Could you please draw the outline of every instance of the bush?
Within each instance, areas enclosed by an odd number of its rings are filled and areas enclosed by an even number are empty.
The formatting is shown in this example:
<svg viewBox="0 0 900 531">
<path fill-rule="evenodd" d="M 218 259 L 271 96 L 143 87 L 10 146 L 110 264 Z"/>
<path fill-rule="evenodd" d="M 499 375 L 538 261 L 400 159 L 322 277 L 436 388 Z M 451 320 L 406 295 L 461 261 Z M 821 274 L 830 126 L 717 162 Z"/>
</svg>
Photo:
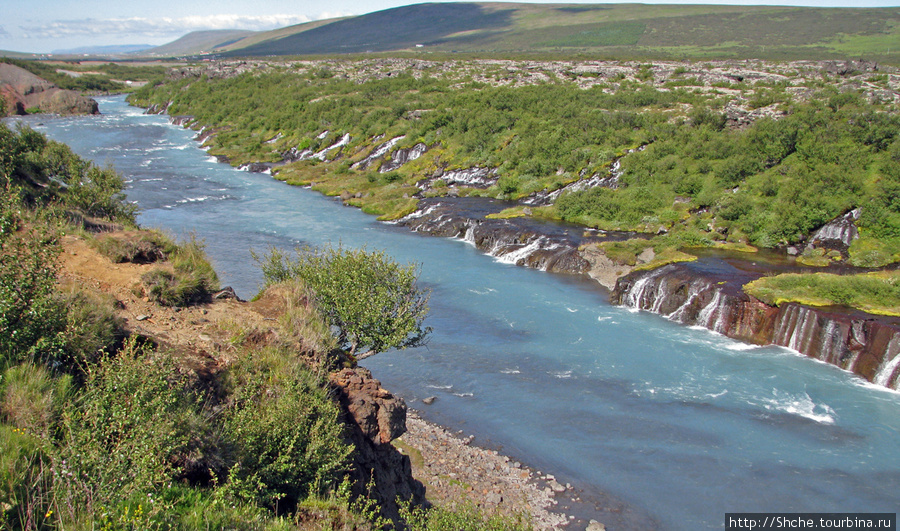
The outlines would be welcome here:
<svg viewBox="0 0 900 531">
<path fill-rule="evenodd" d="M 54 434 L 59 422 L 64 403 L 71 398 L 71 377 L 65 376 L 54 379 L 44 367 L 27 362 L 6 370 L 0 380 L 0 417 L 3 421 L 20 430 L 47 439 Z"/>
<path fill-rule="evenodd" d="M 83 373 L 102 359 L 116 351 L 125 337 L 122 319 L 116 315 L 115 305 L 117 301 L 112 295 L 96 294 L 78 289 L 71 289 L 55 295 L 60 307 L 66 308 L 65 312 L 66 324 L 61 356 L 51 361 L 58 369 L 75 374 Z"/>
<path fill-rule="evenodd" d="M 0 529 L 17 529 L 28 530 L 45 528 L 52 515 L 51 506 L 52 498 L 50 465 L 51 461 L 46 452 L 44 440 L 22 429 L 0 424 Z"/>
<path fill-rule="evenodd" d="M 155 230 L 142 230 L 134 232 L 128 232 L 121 234 L 99 236 L 92 241 L 95 248 L 114 263 L 121 263 L 125 262 L 143 264 L 165 260 L 168 256 L 176 251 L 177 247 L 171 239 L 159 231 Z"/>
<path fill-rule="evenodd" d="M 343 440 L 343 427 L 338 406 L 329 397 L 322 382 L 306 368 L 302 361 L 279 350 L 269 348 L 256 353 L 236 363 L 229 371 L 228 377 L 232 388 L 232 402 L 224 413 L 223 429 L 235 452 L 235 462 L 229 472 L 224 492 L 240 500 L 251 501 L 278 511 L 292 510 L 300 500 L 328 492 L 339 483 L 347 469 L 351 449 Z"/>
<path fill-rule="evenodd" d="M 408 504 L 401 506 L 401 517 L 410 531 L 527 531 L 533 529 L 523 515 L 516 516 L 486 515 L 476 507 L 470 504 L 466 504 L 453 508 L 448 508 L 436 506 L 430 508 L 416 507 Z"/>
<path fill-rule="evenodd" d="M 294 279 L 302 281 L 312 292 L 319 310 L 337 331 L 339 344 L 353 355 L 360 348 L 369 348 L 371 354 L 391 348 L 401 348 L 420 345 L 431 329 L 423 327 L 429 293 L 417 286 L 418 269 L 412 264 L 402 266 L 391 260 L 381 251 L 351 250 L 329 247 L 318 249 L 308 247 L 298 250 L 293 260 L 277 249 L 273 249 L 264 258 L 254 257 L 260 262 L 267 285 Z"/>
<path fill-rule="evenodd" d="M 137 346 L 134 341 L 129 341 L 121 352 L 90 371 L 83 391 L 77 399 L 68 403 L 63 416 L 63 426 L 58 461 L 53 464 L 58 477 L 55 488 L 62 519 L 72 522 L 84 514 L 99 516 L 103 507 L 115 507 L 122 501 L 136 496 L 143 497 L 160 489 L 182 473 L 179 465 L 192 450 L 196 440 L 205 429 L 195 410 L 194 402 L 177 376 L 173 360 L 168 357 Z"/>
<path fill-rule="evenodd" d="M 65 327 L 65 310 L 53 296 L 56 282 L 56 258 L 60 250 L 51 234 L 34 229 L 15 231 L 20 222 L 12 195 L 4 195 L 0 200 L 0 217 L 3 221 L 0 233 L 0 369 L 10 366 L 30 357 L 54 357 L 62 352 L 63 338 L 61 334 Z"/>
</svg>

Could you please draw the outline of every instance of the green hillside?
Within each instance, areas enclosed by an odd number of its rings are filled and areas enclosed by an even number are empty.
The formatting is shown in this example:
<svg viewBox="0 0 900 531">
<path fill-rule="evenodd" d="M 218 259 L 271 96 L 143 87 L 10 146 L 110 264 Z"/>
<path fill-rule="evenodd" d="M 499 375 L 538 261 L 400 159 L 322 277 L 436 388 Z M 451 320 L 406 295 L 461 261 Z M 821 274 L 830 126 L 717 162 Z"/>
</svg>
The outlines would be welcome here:
<svg viewBox="0 0 900 531">
<path fill-rule="evenodd" d="M 555 192 L 584 177 L 621 172 L 616 189 L 597 187 L 561 195 L 552 206 L 535 208 L 533 214 L 607 230 L 628 230 L 665 235 L 659 246 L 749 245 L 771 249 L 804 244 L 813 231 L 840 215 L 861 207 L 860 237 L 849 250 L 829 255 L 829 261 L 846 261 L 856 266 L 877 267 L 900 261 L 900 201 L 896 201 L 900 179 L 900 122 L 896 110 L 898 76 L 871 63 L 803 62 L 789 63 L 735 62 L 683 63 L 599 61 L 436 61 L 371 59 L 362 61 L 301 62 L 283 69 L 258 61 L 250 73 L 214 64 L 199 67 L 192 76 L 137 91 L 132 101 L 195 117 L 197 126 L 211 126 L 219 132 L 208 141 L 211 154 L 227 156 L 234 164 L 281 161 L 285 153 L 309 151 L 307 158 L 273 169 L 277 178 L 344 198 L 347 202 L 386 219 L 396 219 L 416 209 L 418 195 L 478 195 L 519 200 L 535 194 Z M 471 168 L 495 168 L 498 178 L 487 187 L 423 186 L 419 183 L 448 171 Z M 384 139 L 396 139 L 395 150 L 426 146 L 429 154 L 401 166 L 384 166 L 397 151 L 371 167 L 359 165 Z"/>
<path fill-rule="evenodd" d="M 459 52 L 482 54 L 504 53 L 581 54 L 639 58 L 705 59 L 710 58 L 757 58 L 779 60 L 844 58 L 849 57 L 896 63 L 900 49 L 900 8 L 817 8 L 795 7 L 608 4 L 599 5 L 571 4 L 460 3 L 428 4 L 401 7 L 349 18 L 305 24 L 264 33 L 222 48 L 230 56 L 349 54 L 414 50 L 420 53 Z"/>
<path fill-rule="evenodd" d="M 258 32 L 243 30 L 212 30 L 192 32 L 170 43 L 141 52 L 140 55 L 159 56 L 165 57 L 208 53 L 254 35 Z"/>
</svg>

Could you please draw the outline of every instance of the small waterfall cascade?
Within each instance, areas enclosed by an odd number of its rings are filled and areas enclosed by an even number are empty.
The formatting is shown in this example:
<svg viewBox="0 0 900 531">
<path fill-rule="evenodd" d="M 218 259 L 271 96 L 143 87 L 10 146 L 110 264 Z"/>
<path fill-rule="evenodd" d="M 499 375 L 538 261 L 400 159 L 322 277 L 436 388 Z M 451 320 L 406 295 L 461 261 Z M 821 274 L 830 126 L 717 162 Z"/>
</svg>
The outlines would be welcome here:
<svg viewBox="0 0 900 531">
<path fill-rule="evenodd" d="M 401 140 L 405 138 L 405 136 L 397 136 L 375 147 L 367 157 L 351 165 L 351 168 L 359 170 L 365 170 L 377 160 L 383 157 Z"/>
<path fill-rule="evenodd" d="M 397 169 L 407 163 L 417 159 L 427 152 L 429 148 L 425 143 L 416 143 L 412 148 L 399 149 L 393 152 L 392 157 L 390 161 L 385 161 L 379 169 L 379 173 L 386 173 Z"/>
<path fill-rule="evenodd" d="M 695 324 L 723 334 L 726 311 L 726 309 L 723 305 L 723 295 L 721 290 L 715 289 L 715 292 L 710 302 L 702 308 L 696 319 Z"/>
<path fill-rule="evenodd" d="M 817 326 L 814 318 L 814 314 L 808 308 L 797 305 L 789 305 L 784 313 L 784 318 L 780 319 L 773 338 L 773 343 L 800 352 L 804 352 L 804 347 L 809 344 L 809 339 Z"/>
<path fill-rule="evenodd" d="M 823 226 L 812 235 L 809 240 L 811 246 L 815 243 L 837 242 L 848 248 L 855 239 L 859 238 L 859 232 L 856 224 L 859 220 L 861 216 L 861 210 L 858 208 L 836 218 Z"/>
<path fill-rule="evenodd" d="M 879 385 L 896 389 L 900 380 L 900 324 L 882 322 L 836 309 L 813 308 L 791 303 L 777 307 L 769 306 L 742 293 L 729 291 L 711 278 L 698 275 L 687 266 L 669 265 L 654 270 L 636 272 L 620 279 L 611 297 L 612 302 L 631 308 L 649 311 L 683 324 L 701 326 L 735 339 L 761 344 L 772 344 L 782 346 L 857 374 Z"/>
<path fill-rule="evenodd" d="M 475 239 L 475 229 L 476 223 L 473 221 L 467 224 L 465 232 L 462 238 L 464 242 L 472 245 L 477 247 Z"/>
<path fill-rule="evenodd" d="M 322 161 L 325 161 L 329 153 L 350 143 L 351 137 L 349 133 L 345 133 L 338 141 L 315 154 L 311 157 Z"/>
<path fill-rule="evenodd" d="M 887 387 L 897 389 L 900 384 L 900 375 L 896 375 L 900 367 L 900 334 L 895 334 L 888 344 L 886 353 L 881 365 L 875 375 L 873 383 Z"/>
<path fill-rule="evenodd" d="M 627 307 L 642 310 L 652 310 L 658 297 L 659 284 L 655 281 L 664 274 L 664 268 L 660 268 L 651 272 L 651 273 L 636 280 L 625 293 L 623 303 Z"/>
</svg>

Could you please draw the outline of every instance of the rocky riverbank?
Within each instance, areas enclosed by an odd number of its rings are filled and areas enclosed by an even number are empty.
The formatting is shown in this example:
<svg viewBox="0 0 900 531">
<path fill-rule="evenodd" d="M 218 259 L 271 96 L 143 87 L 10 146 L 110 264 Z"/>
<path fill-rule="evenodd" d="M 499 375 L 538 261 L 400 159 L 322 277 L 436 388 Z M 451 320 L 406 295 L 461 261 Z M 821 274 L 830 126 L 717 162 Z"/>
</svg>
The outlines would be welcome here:
<svg viewBox="0 0 900 531">
<path fill-rule="evenodd" d="M 366 484 L 374 476 L 375 495 L 388 506 L 388 514 L 397 510 L 391 503 L 398 496 L 450 507 L 466 500 L 489 514 L 521 515 L 537 529 L 584 529 L 590 524 L 568 516 L 559 508 L 578 500 L 578 494 L 573 488 L 497 452 L 474 445 L 471 437 L 464 437 L 424 420 L 416 412 L 408 411 L 402 399 L 383 389 L 366 369 L 343 369 L 332 375 L 331 382 L 345 415 L 351 439 L 358 450 L 355 458 L 359 484 Z M 140 278 L 153 264 L 113 263 L 102 255 L 81 236 L 65 236 L 63 242 L 60 276 L 63 285 L 75 284 L 117 300 L 119 315 L 129 333 L 152 339 L 156 343 L 176 352 L 184 367 L 202 380 L 219 371 L 233 361 L 230 335 L 236 321 L 264 332 L 276 320 L 280 306 L 277 294 L 269 293 L 252 302 L 240 301 L 228 289 L 211 303 L 181 309 L 161 306 L 140 295 Z M 112 232 L 112 237 L 129 238 L 132 233 Z M 590 530 L 604 529 L 598 522 Z"/>
<path fill-rule="evenodd" d="M 569 522 L 568 516 L 557 511 L 557 496 L 571 495 L 571 488 L 560 484 L 553 476 L 542 476 L 536 471 L 493 450 L 485 449 L 473 444 L 473 438 L 451 433 L 442 427 L 424 420 L 415 411 L 410 411 L 407 420 L 407 431 L 393 444 L 412 459 L 414 477 L 426 485 L 427 499 L 433 503 L 452 504 L 472 503 L 489 513 L 497 511 L 509 515 L 523 515 L 531 521 L 536 529 L 544 530 L 561 528 Z"/>
</svg>

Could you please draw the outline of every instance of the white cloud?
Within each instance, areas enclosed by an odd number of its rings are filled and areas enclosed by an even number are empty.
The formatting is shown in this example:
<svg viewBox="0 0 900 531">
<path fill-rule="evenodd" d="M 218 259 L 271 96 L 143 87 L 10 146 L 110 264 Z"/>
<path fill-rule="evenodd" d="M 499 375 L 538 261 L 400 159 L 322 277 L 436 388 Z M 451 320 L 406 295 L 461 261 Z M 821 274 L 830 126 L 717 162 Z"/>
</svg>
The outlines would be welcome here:
<svg viewBox="0 0 900 531">
<path fill-rule="evenodd" d="M 3 26 L 0 26 L 0 37 L 3 37 L 11 35 L 5 30 L 5 29 Z"/>
<path fill-rule="evenodd" d="M 101 35 L 124 35 L 154 37 L 179 36 L 192 31 L 206 30 L 235 29 L 263 31 L 312 21 L 311 17 L 285 14 L 251 16 L 239 15 L 217 14 L 204 16 L 192 16 L 177 18 L 165 17 L 156 19 L 137 17 L 125 18 L 65 20 L 55 21 L 36 26 L 22 26 L 21 28 L 29 38 L 46 39 L 57 39 L 69 37 Z M 324 14 L 317 19 L 328 18 L 333 15 Z"/>
</svg>

